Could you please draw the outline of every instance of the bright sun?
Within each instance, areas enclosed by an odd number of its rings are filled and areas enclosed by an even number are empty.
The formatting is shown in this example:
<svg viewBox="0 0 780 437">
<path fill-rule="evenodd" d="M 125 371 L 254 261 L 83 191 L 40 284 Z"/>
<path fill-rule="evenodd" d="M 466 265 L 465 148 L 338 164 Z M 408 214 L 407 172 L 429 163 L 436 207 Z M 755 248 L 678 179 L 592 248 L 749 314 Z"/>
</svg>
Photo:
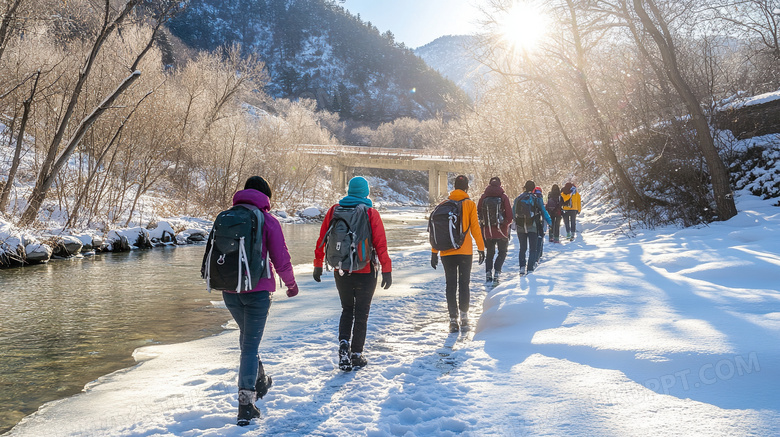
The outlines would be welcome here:
<svg viewBox="0 0 780 437">
<path fill-rule="evenodd" d="M 502 17 L 499 22 L 500 32 L 503 40 L 513 48 L 526 51 L 530 51 L 536 48 L 536 47 L 546 32 L 549 24 L 549 18 L 536 6 L 528 2 L 517 2 Z"/>
</svg>

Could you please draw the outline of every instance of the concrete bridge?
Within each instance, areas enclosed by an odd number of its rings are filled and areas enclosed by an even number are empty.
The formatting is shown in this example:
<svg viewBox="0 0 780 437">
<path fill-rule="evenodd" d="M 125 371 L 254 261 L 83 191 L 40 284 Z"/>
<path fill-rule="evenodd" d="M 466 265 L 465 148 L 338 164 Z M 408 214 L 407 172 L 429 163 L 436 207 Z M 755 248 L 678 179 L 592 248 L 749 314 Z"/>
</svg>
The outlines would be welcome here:
<svg viewBox="0 0 780 437">
<path fill-rule="evenodd" d="M 440 198 L 448 194 L 448 173 L 468 174 L 473 172 L 475 157 L 454 157 L 449 154 L 427 150 L 386 148 L 336 145 L 300 145 L 298 150 L 309 155 L 316 156 L 323 164 L 331 166 L 333 187 L 341 192 L 345 191 L 347 182 L 352 176 L 354 168 L 369 168 L 428 171 L 429 202 L 434 203 Z"/>
</svg>

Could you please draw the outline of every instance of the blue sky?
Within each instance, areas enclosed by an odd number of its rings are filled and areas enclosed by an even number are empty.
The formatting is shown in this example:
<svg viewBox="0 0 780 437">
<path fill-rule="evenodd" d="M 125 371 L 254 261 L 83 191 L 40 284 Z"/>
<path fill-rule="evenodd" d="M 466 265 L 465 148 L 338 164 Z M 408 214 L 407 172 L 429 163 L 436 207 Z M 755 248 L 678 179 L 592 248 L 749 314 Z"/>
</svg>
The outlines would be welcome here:
<svg viewBox="0 0 780 437">
<path fill-rule="evenodd" d="M 401 41 L 411 48 L 416 48 L 426 44 L 441 36 L 451 34 L 465 34 L 474 33 L 477 26 L 476 21 L 480 18 L 480 14 L 475 5 L 480 3 L 480 0 L 395 0 L 391 1 L 373 0 L 348 0 L 342 5 L 353 14 L 359 14 L 364 21 L 369 21 L 373 24 L 382 32 L 389 30 L 395 35 L 397 41 Z"/>
</svg>

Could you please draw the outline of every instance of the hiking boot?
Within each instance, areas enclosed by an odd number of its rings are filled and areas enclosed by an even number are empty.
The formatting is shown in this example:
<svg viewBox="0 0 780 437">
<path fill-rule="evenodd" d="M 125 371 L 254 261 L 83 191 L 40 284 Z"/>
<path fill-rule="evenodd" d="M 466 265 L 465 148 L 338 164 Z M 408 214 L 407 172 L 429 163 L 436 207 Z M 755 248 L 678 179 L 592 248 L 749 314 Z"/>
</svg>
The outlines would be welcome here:
<svg viewBox="0 0 780 437">
<path fill-rule="evenodd" d="M 455 333 L 459 332 L 460 329 L 457 318 L 451 318 L 450 321 L 449 328 L 449 332 L 451 333 Z"/>
<path fill-rule="evenodd" d="M 519 275 L 523 276 L 526 272 L 526 268 L 525 266 L 521 266 L 519 271 Z"/>
<path fill-rule="evenodd" d="M 569 239 L 573 238 L 572 237 L 572 233 L 567 233 L 567 234 L 566 238 Z"/>
<path fill-rule="evenodd" d="M 273 382 L 271 377 L 263 374 L 262 376 L 257 379 L 255 386 L 257 398 L 262 399 L 267 393 L 270 387 L 272 386 Z"/>
<path fill-rule="evenodd" d="M 460 320 L 461 324 L 460 329 L 462 332 L 466 332 L 470 330 L 469 320 L 468 313 L 466 312 L 461 312 L 460 315 Z"/>
<path fill-rule="evenodd" d="M 555 243 L 559 244 L 561 243 L 559 239 L 555 239 L 554 242 Z"/>
<path fill-rule="evenodd" d="M 255 388 L 256 394 L 258 399 L 262 399 L 267 393 L 273 382 L 271 377 L 266 375 L 261 360 L 258 363 L 258 376 L 256 380 Z"/>
<path fill-rule="evenodd" d="M 493 278 L 493 284 L 499 284 L 500 282 L 501 271 L 496 271 Z"/>
<path fill-rule="evenodd" d="M 366 358 L 362 356 L 362 353 L 352 353 L 351 358 L 351 364 L 353 369 L 356 368 L 361 368 L 366 366 L 367 362 Z"/>
<path fill-rule="evenodd" d="M 352 371 L 352 362 L 350 356 L 350 346 L 348 340 L 341 340 L 339 347 L 339 368 L 344 371 Z"/>
<path fill-rule="evenodd" d="M 492 276 L 491 272 L 487 272 L 486 275 L 486 282 L 493 282 L 493 274 Z"/>
<path fill-rule="evenodd" d="M 554 242 L 554 238 L 552 236 L 549 238 L 549 242 L 552 243 Z"/>
<path fill-rule="evenodd" d="M 246 426 L 250 424 L 251 419 L 258 418 L 262 415 L 254 403 L 256 399 L 256 392 L 251 390 L 244 389 L 240 389 L 238 397 L 239 405 L 237 420 L 237 426 Z"/>
</svg>

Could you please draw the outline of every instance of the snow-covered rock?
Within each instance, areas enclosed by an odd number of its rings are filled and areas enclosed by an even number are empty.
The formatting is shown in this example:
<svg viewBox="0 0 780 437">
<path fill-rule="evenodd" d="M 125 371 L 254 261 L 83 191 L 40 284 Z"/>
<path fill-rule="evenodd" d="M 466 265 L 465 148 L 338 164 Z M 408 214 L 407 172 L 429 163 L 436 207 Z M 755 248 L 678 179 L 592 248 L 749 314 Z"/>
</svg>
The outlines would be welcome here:
<svg viewBox="0 0 780 437">
<path fill-rule="evenodd" d="M 45 244 L 36 242 L 28 244 L 25 248 L 25 253 L 27 263 L 40 263 L 47 262 L 51 258 L 53 251 L 51 247 Z"/>
<path fill-rule="evenodd" d="M 106 238 L 111 246 L 111 250 L 115 252 L 121 251 L 125 251 L 138 248 L 151 248 L 152 246 L 148 231 L 144 228 L 140 227 L 131 228 L 118 230 L 111 230 Z"/>
<path fill-rule="evenodd" d="M 300 214 L 302 217 L 311 219 L 320 217 L 322 214 L 319 208 L 313 207 L 309 207 L 300 212 Z"/>
<path fill-rule="evenodd" d="M 152 243 L 174 244 L 176 240 L 175 236 L 175 232 L 172 226 L 166 221 L 160 221 L 154 229 L 150 229 L 148 230 Z"/>
</svg>

